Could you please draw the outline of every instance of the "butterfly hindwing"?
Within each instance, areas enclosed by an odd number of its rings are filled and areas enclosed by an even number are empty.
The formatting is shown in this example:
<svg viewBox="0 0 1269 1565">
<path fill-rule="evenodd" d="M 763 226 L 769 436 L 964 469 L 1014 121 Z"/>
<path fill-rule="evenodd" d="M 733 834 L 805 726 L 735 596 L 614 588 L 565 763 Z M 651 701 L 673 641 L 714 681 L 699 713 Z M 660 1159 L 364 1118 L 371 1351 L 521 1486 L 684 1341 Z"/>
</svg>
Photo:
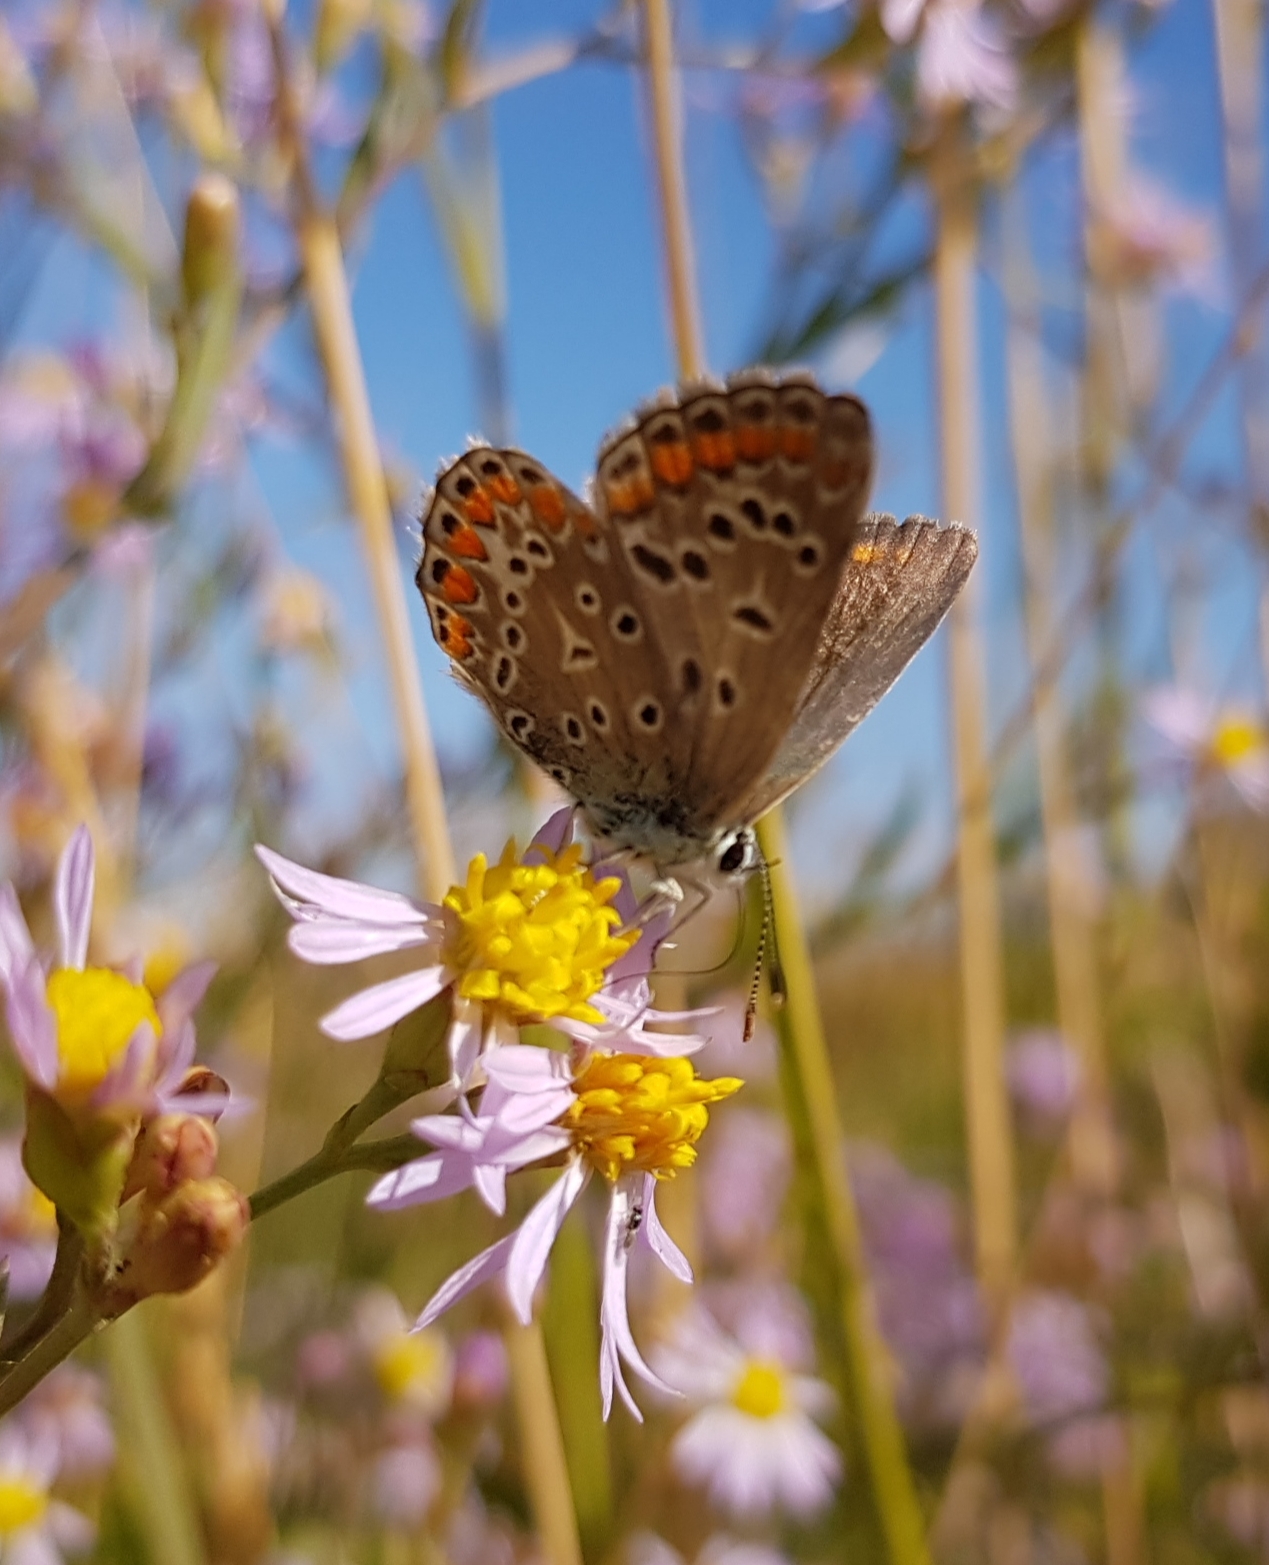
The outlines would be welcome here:
<svg viewBox="0 0 1269 1565">
<path fill-rule="evenodd" d="M 898 678 L 909 661 L 934 632 L 969 575 L 978 553 L 976 534 L 956 524 L 944 525 L 914 516 L 899 524 L 893 517 L 875 514 L 866 517 L 854 544 L 835 600 L 824 621 L 814 662 L 800 695 L 794 717 L 774 762 L 743 809 L 743 821 L 755 820 L 818 769 Z"/>
</svg>

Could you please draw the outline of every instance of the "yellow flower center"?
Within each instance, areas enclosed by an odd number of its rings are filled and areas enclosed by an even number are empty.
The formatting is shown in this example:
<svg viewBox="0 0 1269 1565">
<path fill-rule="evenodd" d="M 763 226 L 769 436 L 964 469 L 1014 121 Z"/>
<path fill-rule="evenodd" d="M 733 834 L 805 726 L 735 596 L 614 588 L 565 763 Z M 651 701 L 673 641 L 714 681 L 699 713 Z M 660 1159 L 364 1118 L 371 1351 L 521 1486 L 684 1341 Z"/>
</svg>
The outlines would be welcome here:
<svg viewBox="0 0 1269 1565">
<path fill-rule="evenodd" d="M 634 945 L 640 932 L 614 933 L 622 919 L 609 904 L 621 885 L 616 876 L 597 881 L 581 861 L 581 846 L 574 843 L 557 855 L 545 850 L 546 863 L 520 864 L 512 841 L 499 864 L 490 869 L 483 854 L 471 861 L 465 886 L 451 888 L 443 903 L 457 917 L 458 930 L 447 943 L 443 959 L 458 973 L 457 988 L 462 997 L 500 1007 L 517 1025 L 562 1018 L 599 1025 L 603 1015 L 587 1002 L 602 986 L 606 969 Z"/>
<path fill-rule="evenodd" d="M 59 1060 L 58 1091 L 78 1094 L 94 1090 L 117 1062 L 141 1022 L 150 1022 L 156 1041 L 162 1029 L 150 991 L 111 969 L 56 969 L 47 980 L 47 998 L 56 1020 Z"/>
<path fill-rule="evenodd" d="M 444 1336 L 438 1331 L 425 1330 L 414 1333 L 393 1332 L 376 1345 L 373 1355 L 373 1366 L 375 1377 L 385 1397 L 392 1401 L 399 1401 L 421 1393 L 428 1396 L 439 1393 L 448 1369 L 448 1349 Z"/>
<path fill-rule="evenodd" d="M 786 1401 L 785 1375 L 782 1367 L 774 1360 L 752 1359 L 747 1362 L 743 1372 L 733 1390 L 731 1400 L 736 1408 L 752 1417 L 764 1419 L 773 1417 L 784 1409 Z"/>
<path fill-rule="evenodd" d="M 48 1495 L 25 1476 L 0 1475 L 0 1539 L 40 1522 L 48 1506 Z"/>
<path fill-rule="evenodd" d="M 1231 715 L 1221 719 L 1211 740 L 1210 747 L 1212 757 L 1218 765 L 1225 767 L 1235 765 L 1263 746 L 1265 742 L 1264 735 L 1259 725 L 1244 716 Z"/>
<path fill-rule="evenodd" d="M 658 1058 L 638 1055 L 592 1053 L 573 1082 L 577 1097 L 561 1120 L 573 1132 L 574 1142 L 594 1168 L 611 1181 L 634 1169 L 667 1178 L 696 1161 L 696 1142 L 708 1123 L 708 1105 L 731 1095 L 744 1084 L 738 1078 L 699 1079 L 690 1060 L 682 1057 Z"/>
</svg>

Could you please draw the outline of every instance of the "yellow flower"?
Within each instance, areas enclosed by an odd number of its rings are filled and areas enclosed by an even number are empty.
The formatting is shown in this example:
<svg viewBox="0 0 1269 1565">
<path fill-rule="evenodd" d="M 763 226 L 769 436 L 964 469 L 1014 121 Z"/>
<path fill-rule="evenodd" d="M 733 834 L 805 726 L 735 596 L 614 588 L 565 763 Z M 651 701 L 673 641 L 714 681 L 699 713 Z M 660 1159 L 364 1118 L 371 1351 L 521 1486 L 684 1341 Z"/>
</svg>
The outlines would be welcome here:
<svg viewBox="0 0 1269 1565">
<path fill-rule="evenodd" d="M 49 1502 L 47 1492 L 27 1476 L 19 1474 L 0 1474 L 0 1540 L 38 1524 L 47 1512 Z"/>
<path fill-rule="evenodd" d="M 592 1053 L 573 1080 L 576 1099 L 562 1118 L 587 1162 L 611 1182 L 630 1170 L 650 1173 L 659 1178 L 670 1177 L 696 1160 L 696 1142 L 708 1123 L 708 1105 L 730 1096 L 743 1085 L 741 1079 L 724 1077 L 709 1081 L 698 1078 L 688 1058 Z"/>
<path fill-rule="evenodd" d="M 453 887 L 443 900 L 457 924 L 442 953 L 444 963 L 457 974 L 456 987 L 460 997 L 499 1008 L 517 1025 L 563 1019 L 599 1026 L 605 1021 L 603 1014 L 588 1002 L 603 986 L 606 970 L 637 942 L 639 931 L 616 934 L 622 918 L 610 904 L 622 884 L 616 876 L 599 880 L 581 863 L 582 847 L 575 843 L 556 853 L 540 847 L 541 863 L 519 863 L 514 842 L 509 842 L 499 863 L 490 869 L 483 854 L 472 860 L 465 885 Z"/>
<path fill-rule="evenodd" d="M 740 1411 L 756 1418 L 767 1419 L 775 1416 L 785 1409 L 788 1401 L 785 1370 L 776 1360 L 755 1358 L 747 1360 L 731 1394 L 731 1402 Z"/>
<path fill-rule="evenodd" d="M 65 968 L 52 971 L 47 982 L 47 1000 L 56 1022 L 58 1061 L 57 1096 L 79 1098 L 90 1094 L 116 1066 L 139 1025 L 150 1023 L 156 1043 L 162 1030 L 152 995 L 145 987 L 112 970 L 100 968 L 72 969 Z"/>
</svg>

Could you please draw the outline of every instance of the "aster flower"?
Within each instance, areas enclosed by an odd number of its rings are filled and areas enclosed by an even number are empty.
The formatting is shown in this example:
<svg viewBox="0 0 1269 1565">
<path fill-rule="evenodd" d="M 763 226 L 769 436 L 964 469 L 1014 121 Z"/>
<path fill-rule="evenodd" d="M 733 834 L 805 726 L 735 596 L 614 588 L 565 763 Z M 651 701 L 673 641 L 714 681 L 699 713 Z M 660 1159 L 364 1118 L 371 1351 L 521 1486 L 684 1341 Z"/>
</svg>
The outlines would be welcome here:
<svg viewBox="0 0 1269 1565">
<path fill-rule="evenodd" d="M 1165 740 L 1176 757 L 1199 773 L 1222 774 L 1253 809 L 1261 810 L 1269 806 L 1269 737 L 1264 722 L 1245 708 L 1235 705 L 1221 706 L 1191 690 L 1178 686 L 1158 688 L 1146 694 L 1142 709 L 1147 720 Z"/>
<path fill-rule="evenodd" d="M 741 1328 L 748 1341 L 727 1336 L 708 1313 L 700 1308 L 682 1314 L 656 1356 L 658 1371 L 698 1407 L 675 1436 L 670 1449 L 671 1463 L 686 1481 L 704 1486 L 714 1506 L 741 1519 L 767 1516 L 779 1506 L 799 1517 L 811 1517 L 828 1506 L 842 1471 L 840 1452 L 813 1420 L 831 1410 L 834 1395 L 826 1383 L 795 1371 L 781 1351 L 784 1336 L 763 1332 L 760 1317 Z"/>
<path fill-rule="evenodd" d="M 485 1060 L 488 1083 L 477 1113 L 423 1116 L 412 1123 L 415 1134 L 440 1149 L 387 1175 L 371 1191 L 368 1204 L 389 1210 L 441 1199 L 473 1186 L 493 1212 L 504 1213 L 506 1173 L 548 1159 L 564 1158 L 563 1174 L 516 1229 L 454 1272 L 425 1307 L 416 1325 L 421 1330 L 481 1283 L 505 1273 L 507 1297 L 517 1317 L 527 1324 L 551 1247 L 567 1215 L 596 1171 L 612 1187 L 605 1238 L 601 1314 L 601 1389 L 605 1418 L 610 1412 L 614 1386 L 636 1419 L 641 1417 L 624 1380 L 622 1362 L 649 1384 L 670 1391 L 643 1359 L 631 1334 L 626 1303 L 627 1262 L 635 1245 L 646 1246 L 680 1281 L 691 1282 L 691 1267 L 660 1224 L 655 1207 L 656 1183 L 695 1162 L 697 1141 L 708 1123 L 708 1105 L 731 1095 L 742 1084 L 734 1078 L 699 1080 L 689 1059 L 575 1050 L 572 1056 L 532 1046 L 506 1045 Z"/>
<path fill-rule="evenodd" d="M 192 1015 L 214 973 L 214 963 L 199 963 L 184 969 L 156 999 L 133 972 L 87 965 L 95 866 L 91 834 L 81 825 L 68 842 L 57 867 L 54 896 L 59 941 L 58 960 L 49 970 L 36 950 L 11 883 L 0 887 L 0 983 L 4 987 L 11 1040 L 31 1090 L 50 1096 L 73 1119 L 111 1118 L 122 1120 L 162 1112 L 216 1112 L 224 1099 L 183 1095 L 179 1090 L 196 1051 Z"/>
<path fill-rule="evenodd" d="M 917 48 L 917 84 L 922 99 L 935 109 L 962 103 L 977 103 L 994 109 L 1010 109 L 1016 98 L 1018 82 L 1016 65 L 993 20 L 972 0 L 934 0 L 925 7 L 922 28 Z"/>
<path fill-rule="evenodd" d="M 113 1464 L 116 1448 L 113 1427 L 104 1403 L 104 1387 L 101 1378 L 92 1371 L 73 1363 L 62 1363 L 23 1400 L 13 1419 L 34 1441 L 55 1446 L 58 1456 L 57 1468 L 59 1479 L 75 1482 L 101 1477 Z"/>
<path fill-rule="evenodd" d="M 55 1205 L 31 1182 L 22 1165 L 20 1137 L 0 1139 L 0 1252 L 8 1266 L 9 1296 L 16 1301 L 34 1300 L 43 1292 L 50 1276 L 57 1247 L 58 1233 Z"/>
<path fill-rule="evenodd" d="M 440 1330 L 410 1331 L 397 1297 L 385 1289 L 372 1289 L 362 1296 L 355 1311 L 354 1335 L 368 1362 L 376 1383 L 389 1404 L 407 1407 L 431 1419 L 440 1417 L 449 1407 L 454 1379 L 454 1355 Z"/>
<path fill-rule="evenodd" d="M 59 1473 L 58 1446 L 23 1429 L 15 1420 L 8 1420 L 0 1426 L 0 1559 L 7 1565 L 59 1565 L 67 1552 L 78 1552 L 92 1546 L 94 1526 L 82 1513 L 51 1497 L 51 1488 Z"/>
<path fill-rule="evenodd" d="M 464 885 L 452 887 L 440 906 L 309 870 L 260 845 L 256 850 L 294 922 L 288 944 L 300 959 L 317 964 L 340 964 L 391 952 L 418 949 L 422 966 L 353 995 L 321 1019 L 322 1031 L 339 1041 L 372 1037 L 444 993 L 449 995 L 451 1010 L 448 1044 L 452 1084 L 461 1090 L 478 1084 L 477 1063 L 489 1048 L 516 1043 L 521 1025 L 545 1022 L 583 1043 L 636 1052 L 684 1054 L 700 1046 L 702 1039 L 654 1034 L 649 1027 L 700 1013 L 652 1010 L 646 951 L 664 930 L 664 915 L 641 929 L 628 927 L 637 911 L 625 877 L 604 874 L 582 863 L 582 847 L 569 841 L 573 811 L 565 808 L 550 819 L 519 860 L 512 842 L 492 869 L 482 854 L 472 860 Z"/>
</svg>

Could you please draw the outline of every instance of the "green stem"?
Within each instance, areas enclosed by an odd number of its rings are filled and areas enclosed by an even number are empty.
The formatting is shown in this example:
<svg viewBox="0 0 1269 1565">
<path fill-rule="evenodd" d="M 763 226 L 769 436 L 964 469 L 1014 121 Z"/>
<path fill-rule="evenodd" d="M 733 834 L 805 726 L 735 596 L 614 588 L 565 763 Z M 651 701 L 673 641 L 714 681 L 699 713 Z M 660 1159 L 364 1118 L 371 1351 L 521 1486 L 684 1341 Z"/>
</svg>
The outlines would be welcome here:
<svg viewBox="0 0 1269 1565">
<path fill-rule="evenodd" d="M 83 1239 L 77 1230 L 64 1219 L 60 1219 L 58 1243 L 52 1272 L 44 1293 L 29 1318 L 0 1349 L 0 1362 L 12 1364 L 22 1357 L 29 1347 L 46 1335 L 69 1308 L 84 1251 Z"/>
<path fill-rule="evenodd" d="M 63 1361 L 103 1323 L 84 1294 L 79 1294 L 71 1300 L 65 1311 L 51 1327 L 11 1369 L 0 1378 L 0 1418 L 8 1413 L 46 1376 Z"/>
<path fill-rule="evenodd" d="M 788 864 L 788 849 L 780 811 L 770 813 L 759 826 L 761 845 L 770 869 L 775 930 L 789 995 L 777 1018 L 788 1111 L 799 1146 L 806 1146 L 816 1223 L 824 1229 L 835 1286 L 836 1327 L 844 1348 L 850 1391 L 871 1479 L 874 1501 L 892 1565 L 930 1565 L 923 1519 L 901 1429 L 885 1375 L 886 1354 L 873 1314 L 856 1208 L 846 1169 L 844 1138 L 838 1113 L 832 1070 L 817 1001 L 813 969 Z"/>
<path fill-rule="evenodd" d="M 426 1150 L 417 1137 L 407 1134 L 383 1138 L 356 1146 L 346 1146 L 330 1150 L 326 1147 L 302 1164 L 257 1191 L 249 1199 L 251 1218 L 256 1220 L 320 1184 L 341 1174 L 354 1171 L 388 1171 L 422 1154 Z"/>
</svg>

